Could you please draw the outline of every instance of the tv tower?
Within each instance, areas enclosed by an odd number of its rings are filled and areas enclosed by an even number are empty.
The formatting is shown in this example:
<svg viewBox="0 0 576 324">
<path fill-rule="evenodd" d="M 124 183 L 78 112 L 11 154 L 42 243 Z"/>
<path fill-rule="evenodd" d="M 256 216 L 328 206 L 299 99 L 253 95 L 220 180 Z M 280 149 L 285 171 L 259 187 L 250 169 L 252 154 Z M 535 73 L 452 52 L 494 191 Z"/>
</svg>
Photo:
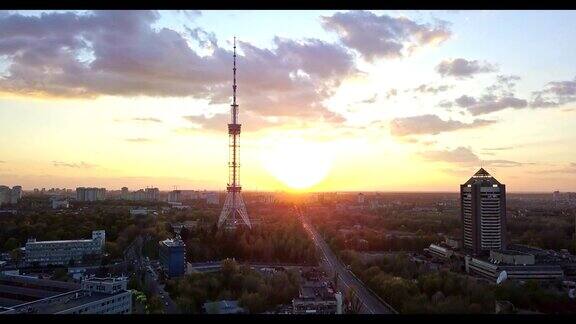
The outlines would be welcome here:
<svg viewBox="0 0 576 324">
<path fill-rule="evenodd" d="M 236 39 L 234 36 L 233 73 L 233 102 L 231 105 L 231 123 L 228 124 L 229 142 L 229 177 L 227 187 L 227 194 L 221 214 L 218 221 L 218 227 L 221 228 L 224 224 L 226 229 L 235 229 L 239 222 L 241 221 L 251 229 L 251 225 L 241 193 L 240 176 L 239 151 L 241 124 L 238 123 L 238 105 L 236 102 L 236 92 L 237 88 L 236 81 Z"/>
</svg>

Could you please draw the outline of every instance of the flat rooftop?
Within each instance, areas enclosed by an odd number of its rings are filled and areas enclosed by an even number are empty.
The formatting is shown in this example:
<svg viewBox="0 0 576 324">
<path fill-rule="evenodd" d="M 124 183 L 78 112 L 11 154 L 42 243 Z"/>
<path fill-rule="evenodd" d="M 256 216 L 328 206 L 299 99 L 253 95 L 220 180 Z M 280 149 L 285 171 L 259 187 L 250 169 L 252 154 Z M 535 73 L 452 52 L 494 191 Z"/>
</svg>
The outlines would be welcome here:
<svg viewBox="0 0 576 324">
<path fill-rule="evenodd" d="M 76 290 L 80 288 L 79 284 L 55 281 L 51 280 L 44 280 L 33 278 L 17 276 L 0 275 L 0 307 L 10 307 L 51 297 Z"/>
<path fill-rule="evenodd" d="M 160 242 L 164 245 L 169 246 L 167 247 L 172 247 L 185 246 L 184 242 L 181 240 L 167 239 L 163 241 Z"/>
<path fill-rule="evenodd" d="M 25 244 L 52 244 L 71 243 L 90 243 L 94 241 L 91 239 L 79 239 L 77 240 L 65 240 L 45 241 L 29 241 Z"/>
</svg>

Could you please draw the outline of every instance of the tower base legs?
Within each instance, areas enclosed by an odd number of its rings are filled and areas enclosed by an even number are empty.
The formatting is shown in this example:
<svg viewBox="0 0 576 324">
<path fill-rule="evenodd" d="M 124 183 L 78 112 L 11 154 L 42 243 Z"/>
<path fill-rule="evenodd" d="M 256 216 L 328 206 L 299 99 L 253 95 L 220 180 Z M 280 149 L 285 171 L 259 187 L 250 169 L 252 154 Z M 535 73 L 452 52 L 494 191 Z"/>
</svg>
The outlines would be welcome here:
<svg viewBox="0 0 576 324">
<path fill-rule="evenodd" d="M 228 229 L 235 229 L 238 224 L 242 222 L 251 229 L 251 224 L 246 209 L 245 204 L 239 192 L 228 192 L 226 197 L 222 211 L 219 217 L 218 224 L 218 228 L 224 227 Z"/>
</svg>

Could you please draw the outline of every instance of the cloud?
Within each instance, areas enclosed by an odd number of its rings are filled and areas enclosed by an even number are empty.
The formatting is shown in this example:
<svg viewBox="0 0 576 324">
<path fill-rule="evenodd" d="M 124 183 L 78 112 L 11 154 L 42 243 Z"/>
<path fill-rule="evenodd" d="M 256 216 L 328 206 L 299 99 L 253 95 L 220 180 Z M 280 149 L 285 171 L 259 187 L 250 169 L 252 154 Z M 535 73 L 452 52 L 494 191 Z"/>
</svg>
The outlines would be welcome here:
<svg viewBox="0 0 576 324">
<path fill-rule="evenodd" d="M 471 61 L 461 58 L 455 59 L 448 59 L 441 62 L 437 65 L 436 70 L 440 75 L 444 77 L 449 76 L 455 77 L 460 79 L 467 78 L 472 78 L 475 74 L 493 72 L 497 71 L 498 68 L 494 65 L 486 62 L 481 62 L 477 60 L 471 60 Z"/>
<path fill-rule="evenodd" d="M 518 109 L 525 108 L 529 105 L 526 100 L 517 98 L 512 96 L 510 97 L 499 97 L 492 95 L 486 95 L 477 100 L 477 99 L 465 95 L 456 99 L 455 102 L 459 107 L 465 108 L 474 116 L 493 112 L 509 108 L 513 108 Z"/>
<path fill-rule="evenodd" d="M 571 81 L 554 81 L 547 83 L 543 90 L 533 92 L 533 97 L 530 106 L 534 108 L 545 108 L 556 107 L 576 101 L 576 78 Z"/>
<path fill-rule="evenodd" d="M 221 47 L 213 33 L 198 28 L 187 30 L 189 38 L 200 46 L 209 49 L 209 53 L 200 55 L 193 50 L 183 34 L 168 28 L 155 28 L 160 15 L 154 11 L 112 11 L 81 13 L 44 13 L 39 16 L 7 15 L 0 17 L 0 53 L 7 61 L 7 73 L 0 81 L 0 91 L 23 95 L 93 98 L 103 95 L 120 96 L 140 96 L 187 97 L 205 99 L 211 104 L 229 103 L 231 95 L 232 63 L 231 46 Z M 238 41 L 238 99 L 241 106 L 247 111 L 266 116 L 290 116 L 314 120 L 337 121 L 340 117 L 322 104 L 330 96 L 342 80 L 357 73 L 352 52 L 342 46 L 315 39 L 295 40 L 275 37 L 272 48 L 260 48 L 246 42 Z"/>
<path fill-rule="evenodd" d="M 371 97 L 361 101 L 361 103 L 367 104 L 371 104 L 376 102 L 377 96 L 377 94 L 375 94 Z"/>
<path fill-rule="evenodd" d="M 462 95 L 462 96 L 454 100 L 455 104 L 463 108 L 467 108 L 476 104 L 477 102 L 477 100 L 473 97 L 471 97 L 466 95 Z"/>
<path fill-rule="evenodd" d="M 460 146 L 452 150 L 448 149 L 444 150 L 431 150 L 418 153 L 423 158 L 430 161 L 437 161 L 463 165 L 471 165 L 482 164 L 483 166 L 500 167 L 516 167 L 531 163 L 524 163 L 508 160 L 497 159 L 493 160 L 482 160 L 469 148 Z"/>
<path fill-rule="evenodd" d="M 463 147 L 459 147 L 453 150 L 432 150 L 428 151 L 420 152 L 420 156 L 427 160 L 434 161 L 439 161 L 451 163 L 477 163 L 479 160 L 478 156 L 472 152 L 469 148 Z"/>
<path fill-rule="evenodd" d="M 506 146 L 504 147 L 497 147 L 487 148 L 483 148 L 483 150 L 490 151 L 495 151 L 510 150 L 515 148 L 512 146 Z"/>
<path fill-rule="evenodd" d="M 486 160 L 482 163 L 488 166 L 501 167 L 514 167 L 523 165 L 528 163 L 522 163 L 514 161 L 506 160 Z"/>
<path fill-rule="evenodd" d="M 52 165 L 55 167 L 59 167 L 78 168 L 87 169 L 96 167 L 97 165 L 84 162 L 84 161 L 79 162 L 81 163 L 71 163 L 59 161 L 52 161 Z"/>
<path fill-rule="evenodd" d="M 576 174 L 576 163 L 570 163 L 566 166 L 561 168 L 556 168 L 544 170 L 536 171 L 532 171 L 529 173 L 540 174 L 559 174 L 557 173 L 564 174 Z"/>
<path fill-rule="evenodd" d="M 132 118 L 133 121 L 145 122 L 162 123 L 162 120 L 158 119 L 159 118 L 147 117 L 135 117 L 137 118 Z"/>
<path fill-rule="evenodd" d="M 491 120 L 477 119 L 470 123 L 465 123 L 455 120 L 443 120 L 437 116 L 429 114 L 430 115 L 425 115 L 393 119 L 390 124 L 392 136 L 403 136 L 417 134 L 431 134 L 435 135 L 444 132 L 453 131 L 461 129 L 477 128 L 493 124 L 497 121 Z"/>
<path fill-rule="evenodd" d="M 372 61 L 378 58 L 397 58 L 407 55 L 415 49 L 422 46 L 438 44 L 446 40 L 451 36 L 451 32 L 446 21 L 437 20 L 435 25 L 425 24 L 420 24 L 405 17 L 392 17 L 384 14 L 380 16 L 367 11 L 352 11 L 343 13 L 337 13 L 331 16 L 321 16 L 321 23 L 325 30 L 335 32 L 344 45 L 357 51 L 368 61 Z"/>
<path fill-rule="evenodd" d="M 209 117 L 201 115 L 199 116 L 183 116 L 184 119 L 192 123 L 196 127 L 179 129 L 178 132 L 183 133 L 198 131 L 199 129 L 212 131 L 227 132 L 227 124 L 230 123 L 230 115 L 226 113 L 224 114 L 216 114 Z M 242 125 L 242 132 L 251 132 L 274 126 L 280 125 L 280 122 L 273 122 L 264 117 L 250 113 L 240 115 L 240 122 Z M 280 119 L 285 122 L 292 121 L 288 116 Z"/>
<path fill-rule="evenodd" d="M 0 163 L 6 163 L 6 161 L 0 160 Z"/>
<path fill-rule="evenodd" d="M 516 82 L 521 78 L 515 75 L 497 75 L 495 83 L 485 89 L 485 93 L 478 98 L 466 95 L 462 95 L 454 100 L 453 104 L 466 110 L 474 116 L 493 112 L 509 108 L 520 109 L 528 107 L 528 101 L 514 96 Z"/>
<path fill-rule="evenodd" d="M 453 104 L 451 101 L 447 100 L 442 100 L 442 101 L 438 103 L 438 107 L 439 106 L 443 108 L 450 108 L 454 105 Z"/>
<path fill-rule="evenodd" d="M 397 96 L 397 89 L 393 88 L 391 89 L 389 89 L 386 93 L 386 99 L 391 99 L 389 98 L 393 97 Z"/>
<path fill-rule="evenodd" d="M 126 142 L 137 143 L 149 143 L 153 141 L 152 139 L 146 138 L 129 138 L 124 140 L 128 141 Z"/>
<path fill-rule="evenodd" d="M 411 90 L 417 92 L 424 94 L 428 93 L 435 94 L 446 91 L 454 86 L 446 85 L 442 85 L 434 87 L 435 86 L 423 84 L 418 87 Z"/>
</svg>

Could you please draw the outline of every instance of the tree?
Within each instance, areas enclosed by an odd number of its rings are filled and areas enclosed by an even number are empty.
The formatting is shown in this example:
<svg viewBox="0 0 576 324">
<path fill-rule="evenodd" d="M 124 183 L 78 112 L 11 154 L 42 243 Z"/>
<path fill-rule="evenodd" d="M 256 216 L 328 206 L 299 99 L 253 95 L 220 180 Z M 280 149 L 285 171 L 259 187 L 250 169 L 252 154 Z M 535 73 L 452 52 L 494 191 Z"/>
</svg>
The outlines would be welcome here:
<svg viewBox="0 0 576 324">
<path fill-rule="evenodd" d="M 65 281 L 69 278 L 67 270 L 64 268 L 60 268 L 56 269 L 51 277 L 52 280 Z"/>
<path fill-rule="evenodd" d="M 18 248 L 18 241 L 16 238 L 12 237 L 5 242 L 4 246 L 4 250 L 9 251 L 11 251 L 17 248 Z"/>
<path fill-rule="evenodd" d="M 239 305 L 246 308 L 251 314 L 261 313 L 265 310 L 267 305 L 266 301 L 264 297 L 258 293 L 244 293 L 239 301 Z"/>
<path fill-rule="evenodd" d="M 153 295 L 152 297 L 148 299 L 148 312 L 154 314 L 158 314 L 163 313 L 163 305 L 162 300 L 157 296 L 159 295 Z"/>
</svg>

